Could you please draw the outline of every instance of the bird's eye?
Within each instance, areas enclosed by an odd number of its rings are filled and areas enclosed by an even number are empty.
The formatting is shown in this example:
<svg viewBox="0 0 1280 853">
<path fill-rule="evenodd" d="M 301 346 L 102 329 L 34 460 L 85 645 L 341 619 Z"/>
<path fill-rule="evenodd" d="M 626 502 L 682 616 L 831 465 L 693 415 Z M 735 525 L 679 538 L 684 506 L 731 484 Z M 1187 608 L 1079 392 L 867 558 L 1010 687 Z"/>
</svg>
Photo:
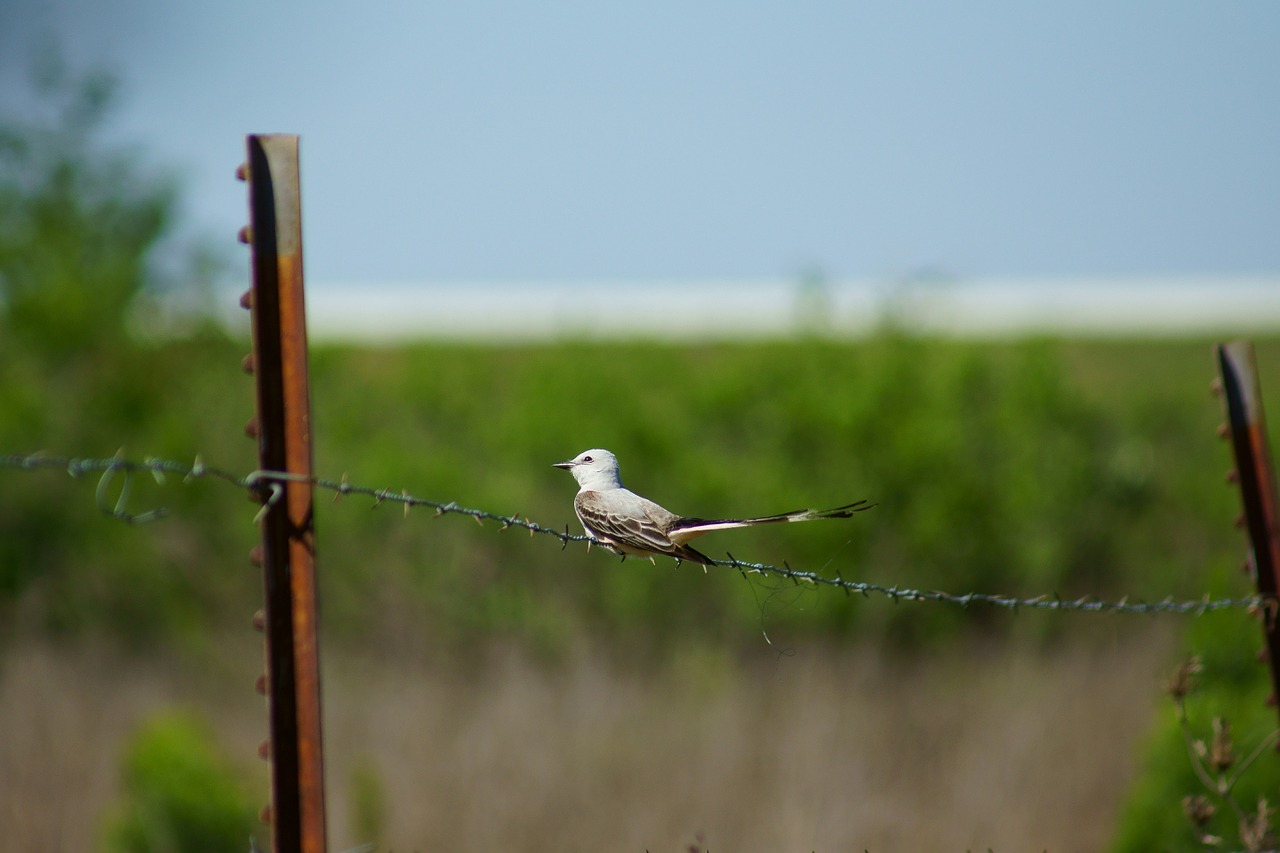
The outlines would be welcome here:
<svg viewBox="0 0 1280 853">
<path fill-rule="evenodd" d="M 591 463 L 593 460 L 591 456 L 586 456 L 581 460 L 585 463 Z"/>
</svg>

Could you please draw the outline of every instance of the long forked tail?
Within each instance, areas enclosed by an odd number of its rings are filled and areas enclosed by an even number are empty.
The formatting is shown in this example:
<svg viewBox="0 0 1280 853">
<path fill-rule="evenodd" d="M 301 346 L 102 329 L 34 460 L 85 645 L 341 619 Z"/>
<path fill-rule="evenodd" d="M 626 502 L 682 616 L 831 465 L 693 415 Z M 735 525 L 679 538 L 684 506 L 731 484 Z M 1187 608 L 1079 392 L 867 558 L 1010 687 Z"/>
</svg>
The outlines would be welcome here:
<svg viewBox="0 0 1280 853">
<path fill-rule="evenodd" d="M 685 542 L 713 531 L 731 529 L 766 524 L 800 522 L 824 519 L 847 518 L 855 514 L 872 508 L 877 505 L 864 499 L 847 505 L 825 510 L 804 509 L 767 516 L 744 519 L 723 519 L 713 520 L 694 518 L 683 518 L 672 525 L 668 532 L 669 538 L 677 544 Z"/>
</svg>

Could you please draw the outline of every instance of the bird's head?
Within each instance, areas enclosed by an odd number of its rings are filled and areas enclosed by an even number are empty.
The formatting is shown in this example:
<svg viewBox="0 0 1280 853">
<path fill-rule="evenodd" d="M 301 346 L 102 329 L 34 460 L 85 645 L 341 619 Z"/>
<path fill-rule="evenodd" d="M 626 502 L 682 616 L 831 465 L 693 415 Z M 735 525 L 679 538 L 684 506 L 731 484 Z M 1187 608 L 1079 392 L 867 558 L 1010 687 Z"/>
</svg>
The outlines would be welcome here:
<svg viewBox="0 0 1280 853">
<path fill-rule="evenodd" d="M 569 470 L 583 489 L 595 489 L 616 488 L 621 486 L 617 457 L 612 452 L 602 449 L 592 449 L 583 452 L 569 461 L 554 463 L 554 467 Z"/>
</svg>

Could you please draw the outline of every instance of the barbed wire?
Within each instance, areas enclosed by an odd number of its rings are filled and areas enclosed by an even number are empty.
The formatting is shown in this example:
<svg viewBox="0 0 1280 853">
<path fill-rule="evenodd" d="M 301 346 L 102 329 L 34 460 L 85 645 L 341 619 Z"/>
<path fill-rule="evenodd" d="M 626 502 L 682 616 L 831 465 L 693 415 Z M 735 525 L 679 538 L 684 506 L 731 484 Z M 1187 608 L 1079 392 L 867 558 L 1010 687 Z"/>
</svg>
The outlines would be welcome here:
<svg viewBox="0 0 1280 853">
<path fill-rule="evenodd" d="M 752 574 L 781 578 L 800 584 L 839 589 L 849 595 L 882 596 L 894 601 L 947 603 L 964 607 L 978 604 L 1017 611 L 1022 609 L 1095 613 L 1196 615 L 1231 609 L 1246 609 L 1276 618 L 1280 609 L 1275 598 L 1253 595 L 1240 598 L 1213 598 L 1207 594 L 1200 599 L 1178 600 L 1171 596 L 1155 601 L 1122 599 L 1108 600 L 1085 596 L 1067 600 L 1054 593 L 1028 597 L 976 592 L 960 594 L 845 579 L 839 571 L 832 577 L 794 568 L 739 560 L 729 553 L 726 560 L 712 560 L 715 566 L 735 569 L 745 576 Z M 61 469 L 74 478 L 98 472 L 101 476 L 95 496 L 101 511 L 126 523 L 150 522 L 166 516 L 163 508 L 135 514 L 127 510 L 132 475 L 146 473 L 163 486 L 168 475 L 181 476 L 186 483 L 198 479 L 217 479 L 254 493 L 264 502 L 255 522 L 281 497 L 284 482 L 308 480 L 282 471 L 255 470 L 243 476 L 205 463 L 198 454 L 192 463 L 149 457 L 137 461 L 119 455 L 108 458 L 76 458 L 39 453 L 0 455 L 0 468 L 31 471 Z M 374 509 L 386 502 L 403 505 L 406 517 L 411 507 L 430 507 L 436 516 L 451 514 L 469 516 L 482 526 L 484 521 L 498 522 L 500 529 L 519 528 L 558 539 L 564 549 L 571 542 L 585 542 L 588 548 L 595 541 L 588 536 L 540 524 L 519 514 L 505 515 L 461 505 L 454 501 L 440 501 L 416 496 L 406 491 L 352 484 L 345 475 L 339 480 L 310 477 L 312 487 L 334 493 L 334 502 L 347 494 L 372 498 Z M 114 506 L 108 505 L 107 494 L 114 477 L 123 474 L 121 489 Z"/>
</svg>

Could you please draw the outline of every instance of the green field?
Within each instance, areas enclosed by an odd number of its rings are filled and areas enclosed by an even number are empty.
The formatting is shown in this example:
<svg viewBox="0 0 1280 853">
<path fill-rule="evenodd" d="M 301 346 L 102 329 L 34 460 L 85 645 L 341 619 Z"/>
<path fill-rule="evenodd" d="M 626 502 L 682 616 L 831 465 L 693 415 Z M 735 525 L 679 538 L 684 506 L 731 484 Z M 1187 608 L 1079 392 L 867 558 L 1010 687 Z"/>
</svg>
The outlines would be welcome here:
<svg viewBox="0 0 1280 853">
<path fill-rule="evenodd" d="M 949 591 L 1144 599 L 1246 595 L 1237 495 L 1223 482 L 1230 451 L 1213 433 L 1222 415 L 1208 389 L 1214 368 L 1210 341 L 1092 341 L 954 342 L 886 334 L 866 341 L 688 345 L 576 343 L 530 346 L 319 347 L 312 357 L 317 469 L 321 475 L 578 530 L 570 508 L 575 483 L 550 465 L 594 445 L 617 452 L 628 485 L 687 515 L 755 514 L 869 498 L 880 505 L 850 520 L 729 532 L 701 540 L 704 551 L 880 584 Z M 329 649 L 434 669 L 502 649 L 572 672 L 587 645 L 629 671 L 663 673 L 701 648 L 716 658 L 846 647 L 851 655 L 869 641 L 922 661 L 960 644 L 992 642 L 1045 651 L 1115 633 L 1118 620 L 1163 620 L 1193 632 L 1180 644 L 1212 661 L 1203 713 L 1234 715 L 1242 738 L 1265 729 L 1251 620 L 1239 613 L 1200 618 L 1048 614 L 867 598 L 719 569 L 630 560 L 450 515 L 322 494 L 317 512 L 323 631 Z M 165 521 L 129 526 L 105 516 L 95 503 L 96 478 L 0 471 L 0 575 L 8 643 L 21 645 L 35 637 L 113 637 L 136 652 L 161 644 L 193 662 L 221 660 L 213 644 L 257 606 L 259 583 L 246 561 L 255 509 L 236 488 L 214 481 L 134 481 L 129 509 L 168 508 Z M 251 410 L 251 381 L 238 370 L 243 346 L 212 332 L 160 346 L 127 342 L 61 361 L 9 346 L 5 361 L 16 369 L 0 389 L 0 447 L 11 452 L 194 459 L 243 473 L 253 468 L 253 447 L 241 430 Z M 1177 730 L 1168 727 L 1151 755 L 1163 770 L 1142 783 L 1127 830 L 1131 850 L 1151 840 L 1136 827 L 1187 835 L 1175 800 L 1195 785 Z M 1258 342 L 1264 388 L 1280 375 L 1280 341 Z"/>
<path fill-rule="evenodd" d="M 1214 435 L 1221 408 L 1206 390 L 1215 370 L 1209 342 L 1083 342 L 959 343 L 890 335 L 858 343 L 805 342 L 694 346 L 571 343 L 517 347 L 318 348 L 313 357 L 316 465 L 321 475 L 578 530 L 570 505 L 576 484 L 549 465 L 589 447 L 606 446 L 618 453 L 627 485 L 687 515 L 734 516 L 872 499 L 877 509 L 846 521 L 715 534 L 701 541 L 707 552 L 882 584 L 945 591 L 1154 599 L 1244 592 L 1235 574 L 1244 543 L 1231 524 L 1239 499 L 1222 482 L 1230 452 Z M 318 510 L 327 627 L 339 636 L 377 640 L 367 614 L 372 600 L 388 626 L 412 625 L 436 644 L 504 636 L 554 652 L 583 633 L 648 643 L 686 634 L 750 643 L 761 628 L 838 638 L 869 633 L 913 645 L 963 629 L 1019 629 L 1019 620 L 984 607 L 901 606 L 717 572 L 711 576 L 669 560 L 617 562 L 604 553 L 461 522 L 351 497 Z M 237 560 L 252 536 L 242 495 L 220 484 L 134 484 L 133 506 L 169 505 L 174 516 L 153 529 L 122 527 L 96 511 L 91 487 L 51 476 L 9 473 L 2 581 L 8 607 L 24 611 L 22 622 L 68 627 L 95 621 L 138 637 L 217 621 L 229 599 L 246 593 L 215 566 Z M 239 346 L 210 338 L 57 367 L 28 363 L 29 376 L 6 384 L 0 439 L 7 451 L 194 459 L 243 473 L 253 468 L 253 448 L 240 429 L 251 412 L 251 382 L 238 373 Z M 1261 371 L 1279 363 L 1275 341 L 1260 344 Z M 98 582 L 103 576 L 133 578 L 152 593 L 140 602 L 136 585 Z M 1027 619 L 1036 634 L 1055 631 L 1054 620 Z"/>
</svg>

